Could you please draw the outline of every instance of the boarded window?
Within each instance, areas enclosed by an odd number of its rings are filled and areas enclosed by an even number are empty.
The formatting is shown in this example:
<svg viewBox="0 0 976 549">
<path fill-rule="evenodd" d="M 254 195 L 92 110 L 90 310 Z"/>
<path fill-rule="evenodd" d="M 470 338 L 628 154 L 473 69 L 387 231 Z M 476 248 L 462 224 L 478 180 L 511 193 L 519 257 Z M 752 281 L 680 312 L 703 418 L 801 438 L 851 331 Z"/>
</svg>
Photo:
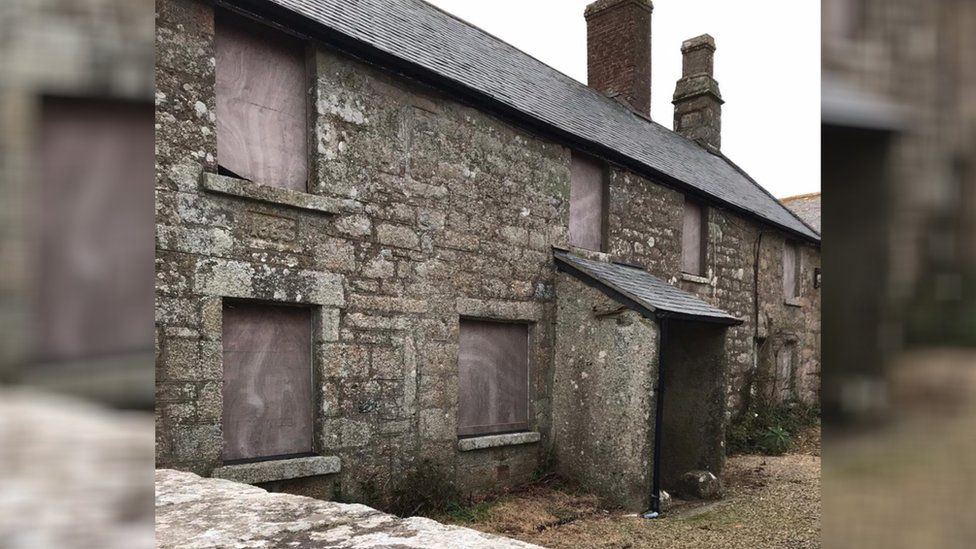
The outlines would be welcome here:
<svg viewBox="0 0 976 549">
<path fill-rule="evenodd" d="M 850 40 L 856 38 L 865 26 L 866 9 L 864 0 L 825 0 L 822 5 L 823 34 L 834 41 L 839 39 Z"/>
<path fill-rule="evenodd" d="M 150 351 L 153 345 L 153 241 L 154 113 L 152 104 L 95 99 L 46 98 L 42 101 L 38 149 L 39 190 L 31 218 L 38 236 L 34 305 L 35 357 L 42 361 L 62 361 Z"/>
<path fill-rule="evenodd" d="M 799 297 L 801 288 L 800 281 L 800 256 L 797 244 L 789 241 L 784 244 L 783 259 L 784 297 L 788 299 Z"/>
<path fill-rule="evenodd" d="M 686 273 L 701 276 L 705 275 L 705 259 L 707 247 L 707 220 L 705 214 L 705 208 L 699 203 L 686 199 L 684 203 L 683 214 L 682 243 L 682 271 Z"/>
<path fill-rule="evenodd" d="M 216 21 L 216 104 L 218 161 L 222 169 L 242 178 L 269 185 L 300 191 L 307 190 L 307 83 L 303 42 L 292 37 L 248 20 L 219 11 Z"/>
<path fill-rule="evenodd" d="M 572 246 L 602 252 L 604 243 L 605 192 L 604 171 L 602 164 L 591 159 L 574 154 L 572 158 L 571 174 L 569 242 Z"/>
<path fill-rule="evenodd" d="M 304 308 L 255 304 L 231 303 L 225 305 L 223 312 L 223 431 L 224 443 L 223 458 L 229 461 L 308 453 L 312 451 L 312 430 L 313 402 L 311 383 L 311 332 L 310 311 Z"/>
<path fill-rule="evenodd" d="M 528 326 L 523 324 L 468 320 L 460 320 L 459 365 L 460 370 L 459 389 L 458 434 L 462 436 L 496 433 L 524 430 L 528 428 Z"/>
<path fill-rule="evenodd" d="M 776 363 L 776 369 L 774 391 L 774 400 L 777 402 L 784 402 L 791 399 L 793 390 L 793 379 L 795 367 L 796 355 L 796 344 L 793 342 L 788 342 L 777 352 Z"/>
</svg>

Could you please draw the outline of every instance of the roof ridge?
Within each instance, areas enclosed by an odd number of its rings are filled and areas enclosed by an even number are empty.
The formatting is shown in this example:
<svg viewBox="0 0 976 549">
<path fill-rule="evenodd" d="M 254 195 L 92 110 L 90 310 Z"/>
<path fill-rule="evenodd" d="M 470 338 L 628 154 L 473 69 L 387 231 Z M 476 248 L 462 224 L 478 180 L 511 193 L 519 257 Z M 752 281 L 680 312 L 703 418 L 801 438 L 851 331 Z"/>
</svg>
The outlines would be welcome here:
<svg viewBox="0 0 976 549">
<path fill-rule="evenodd" d="M 815 197 L 816 196 L 820 196 L 822 193 L 822 191 L 813 192 L 795 195 L 789 196 L 779 199 L 780 202 L 784 202 Z"/>
</svg>

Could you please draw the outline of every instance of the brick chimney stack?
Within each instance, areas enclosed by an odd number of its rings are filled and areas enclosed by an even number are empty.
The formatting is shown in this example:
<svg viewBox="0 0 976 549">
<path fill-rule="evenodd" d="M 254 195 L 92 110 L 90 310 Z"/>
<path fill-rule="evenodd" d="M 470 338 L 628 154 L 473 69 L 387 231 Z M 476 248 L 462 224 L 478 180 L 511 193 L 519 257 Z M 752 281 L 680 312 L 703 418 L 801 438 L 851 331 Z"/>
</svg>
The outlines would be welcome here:
<svg viewBox="0 0 976 549">
<path fill-rule="evenodd" d="M 714 38 L 707 34 L 684 41 L 681 49 L 683 57 L 683 73 L 677 84 L 673 99 L 674 109 L 674 130 L 678 133 L 716 150 L 720 150 L 721 140 L 721 107 L 723 103 L 717 82 L 713 77 L 713 59 L 716 48 Z"/>
<path fill-rule="evenodd" d="M 649 117 L 651 101 L 651 18 L 653 7 L 651 0 L 598 0 L 586 6 L 585 15 L 587 26 L 587 74 L 589 86 L 607 95 L 622 99 L 636 111 Z"/>
</svg>

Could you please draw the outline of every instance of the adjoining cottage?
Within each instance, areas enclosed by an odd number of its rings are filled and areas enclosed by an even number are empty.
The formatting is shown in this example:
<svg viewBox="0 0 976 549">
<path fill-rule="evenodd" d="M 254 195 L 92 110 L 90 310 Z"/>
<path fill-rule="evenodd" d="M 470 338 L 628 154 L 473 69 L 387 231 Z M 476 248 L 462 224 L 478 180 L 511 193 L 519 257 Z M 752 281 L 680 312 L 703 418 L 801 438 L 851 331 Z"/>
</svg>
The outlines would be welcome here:
<svg viewBox="0 0 976 549">
<path fill-rule="evenodd" d="M 781 203 L 792 211 L 804 221 L 809 226 L 819 232 L 821 231 L 821 192 L 811 193 L 787 197 L 780 199 Z"/>
<path fill-rule="evenodd" d="M 684 74 L 674 94 L 676 133 L 650 121 L 650 0 L 600 0 L 587 7 L 589 86 L 582 85 L 483 32 L 419 0 L 249 0 L 245 1 L 161 0 L 157 1 L 157 464 L 322 497 L 367 499 L 391 490 L 403 475 L 428 460 L 450 480 L 471 493 L 526 481 L 541 469 L 559 470 L 618 504 L 643 512 L 688 469 L 722 470 L 725 423 L 756 399 L 815 401 L 819 385 L 819 236 L 720 153 L 721 96 L 712 74 L 714 41 L 706 35 L 684 42 Z"/>
</svg>

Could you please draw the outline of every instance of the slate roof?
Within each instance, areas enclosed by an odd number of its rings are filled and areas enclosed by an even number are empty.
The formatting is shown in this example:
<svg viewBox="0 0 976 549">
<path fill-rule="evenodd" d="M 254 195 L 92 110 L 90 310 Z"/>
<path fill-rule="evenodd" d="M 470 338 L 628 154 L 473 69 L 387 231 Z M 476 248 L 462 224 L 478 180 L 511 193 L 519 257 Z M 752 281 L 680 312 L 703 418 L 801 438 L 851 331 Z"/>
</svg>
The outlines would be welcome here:
<svg viewBox="0 0 976 549">
<path fill-rule="evenodd" d="M 495 102 L 546 127 L 573 137 L 588 144 L 598 151 L 608 151 L 643 169 L 649 176 L 661 179 L 671 178 L 721 202 L 818 243 L 820 237 L 728 159 L 707 151 L 697 144 L 660 125 L 639 116 L 615 101 L 565 75 L 501 40 L 421 0 L 235 0 L 232 4 L 257 10 L 276 5 L 298 20 L 351 39 L 408 64 L 430 72 L 480 98 Z"/>
<path fill-rule="evenodd" d="M 821 193 L 817 192 L 784 198 L 780 200 L 784 205 L 798 215 L 802 220 L 819 233 L 821 232 Z"/>
<path fill-rule="evenodd" d="M 724 324 L 742 324 L 741 320 L 722 310 L 712 306 L 696 296 L 673 286 L 637 267 L 623 264 L 598 261 L 583 258 L 557 249 L 554 254 L 558 268 L 573 275 L 590 284 L 597 284 L 606 290 L 625 305 L 638 309 L 648 316 L 666 317 L 714 322 Z"/>
</svg>

